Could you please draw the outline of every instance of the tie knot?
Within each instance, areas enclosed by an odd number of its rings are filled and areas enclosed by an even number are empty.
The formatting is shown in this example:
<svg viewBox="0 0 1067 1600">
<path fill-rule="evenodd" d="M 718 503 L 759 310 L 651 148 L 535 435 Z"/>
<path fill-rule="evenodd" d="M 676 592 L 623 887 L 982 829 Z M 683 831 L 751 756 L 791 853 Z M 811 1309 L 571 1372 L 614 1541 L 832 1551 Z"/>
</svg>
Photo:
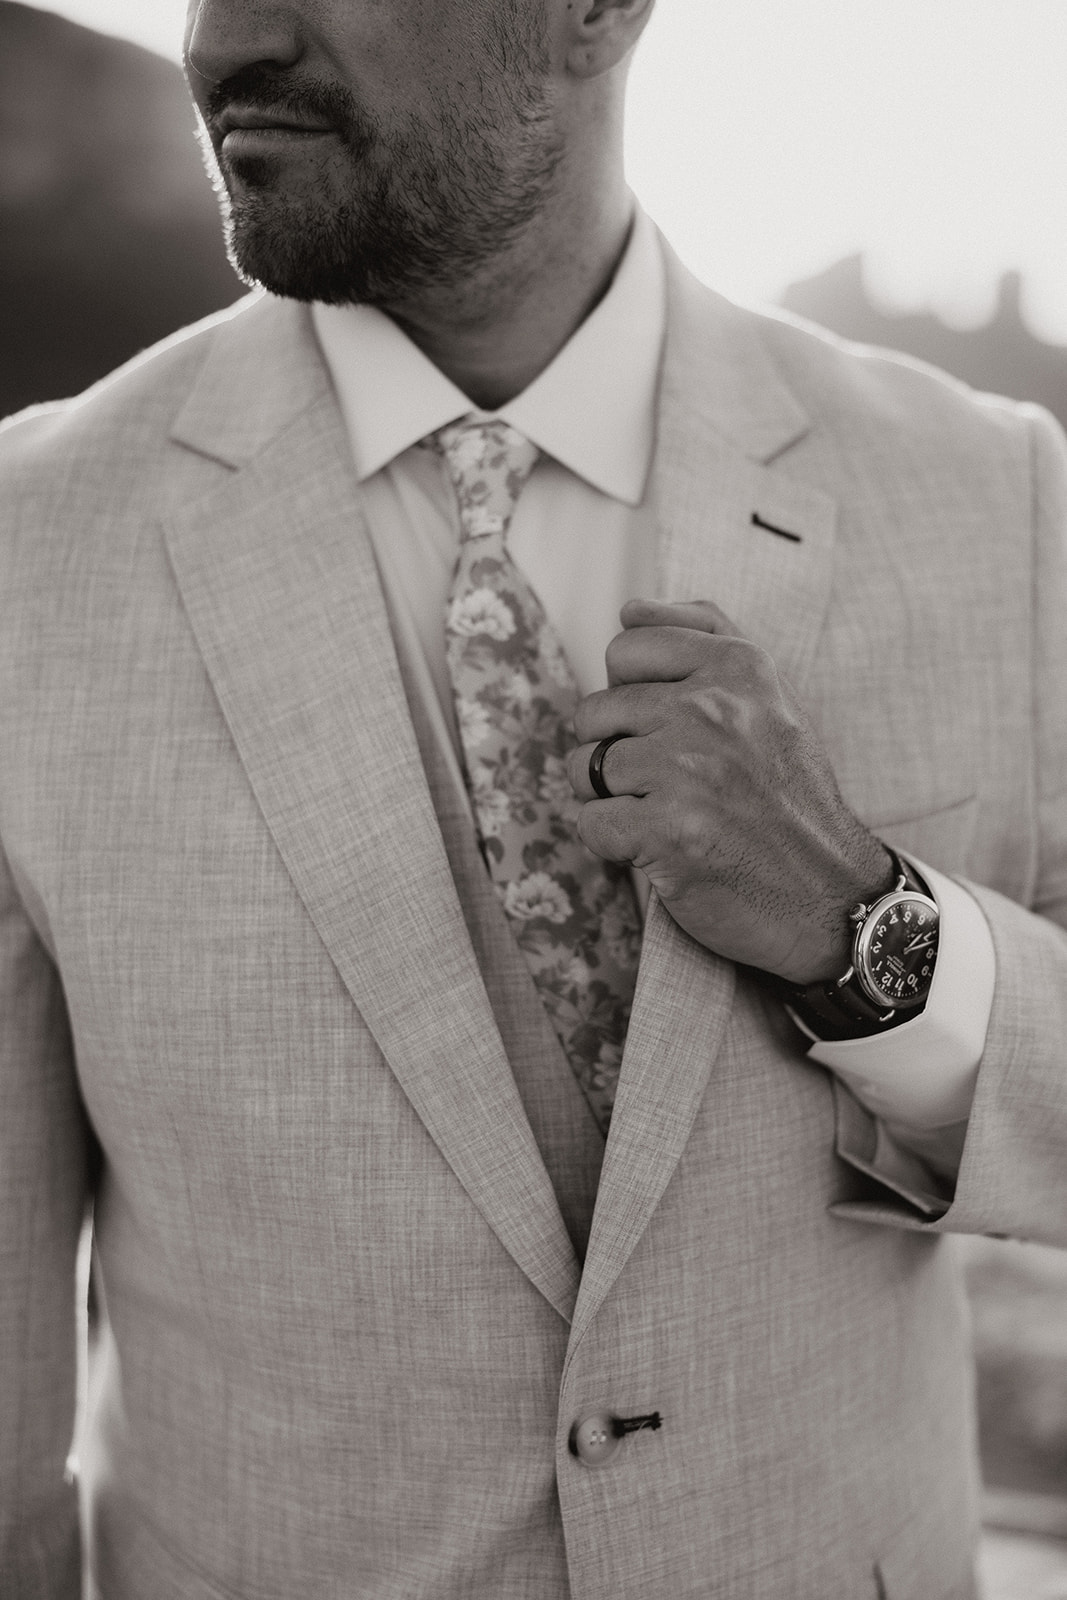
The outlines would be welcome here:
<svg viewBox="0 0 1067 1600">
<path fill-rule="evenodd" d="M 430 436 L 428 442 L 444 456 L 456 493 L 462 532 L 465 539 L 506 533 L 520 493 L 539 455 L 538 448 L 503 420 L 495 419 L 487 422 L 462 421 L 445 426 Z"/>
</svg>

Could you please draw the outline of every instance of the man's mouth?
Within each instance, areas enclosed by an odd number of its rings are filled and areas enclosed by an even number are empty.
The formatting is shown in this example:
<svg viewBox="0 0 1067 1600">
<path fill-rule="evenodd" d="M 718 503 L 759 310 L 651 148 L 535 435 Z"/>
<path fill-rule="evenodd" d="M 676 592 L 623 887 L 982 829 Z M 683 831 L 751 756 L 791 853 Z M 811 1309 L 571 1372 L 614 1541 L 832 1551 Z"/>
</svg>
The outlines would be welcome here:
<svg viewBox="0 0 1067 1600">
<path fill-rule="evenodd" d="M 230 105 L 215 120 L 215 128 L 223 149 L 231 152 L 294 140 L 307 140 L 325 137 L 336 132 L 335 125 L 290 110 L 248 105 Z"/>
</svg>

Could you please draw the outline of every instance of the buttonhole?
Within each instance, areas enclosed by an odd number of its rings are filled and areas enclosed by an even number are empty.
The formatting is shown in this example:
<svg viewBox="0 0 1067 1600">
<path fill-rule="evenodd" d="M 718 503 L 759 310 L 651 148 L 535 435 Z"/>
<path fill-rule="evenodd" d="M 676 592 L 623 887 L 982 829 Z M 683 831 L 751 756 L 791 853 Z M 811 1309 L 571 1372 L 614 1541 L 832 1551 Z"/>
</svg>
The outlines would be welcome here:
<svg viewBox="0 0 1067 1600">
<path fill-rule="evenodd" d="M 751 524 L 793 542 L 802 542 L 802 537 L 798 534 L 777 526 L 763 519 L 757 512 L 753 512 L 751 518 Z"/>
<path fill-rule="evenodd" d="M 661 1414 L 657 1411 L 650 1414 L 626 1418 L 612 1417 L 612 1431 L 615 1437 L 622 1437 L 630 1433 L 646 1429 L 656 1431 L 662 1426 Z"/>
</svg>

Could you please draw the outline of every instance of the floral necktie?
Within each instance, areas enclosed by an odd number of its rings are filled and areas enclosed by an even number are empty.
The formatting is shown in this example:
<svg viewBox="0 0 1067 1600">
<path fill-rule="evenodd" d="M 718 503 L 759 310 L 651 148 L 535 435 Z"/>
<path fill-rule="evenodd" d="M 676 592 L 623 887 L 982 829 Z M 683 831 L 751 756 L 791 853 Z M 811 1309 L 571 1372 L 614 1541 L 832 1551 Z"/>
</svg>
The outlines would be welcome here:
<svg viewBox="0 0 1067 1600">
<path fill-rule="evenodd" d="M 538 450 L 507 423 L 465 421 L 442 428 L 427 441 L 443 455 L 456 491 L 462 540 L 446 616 L 446 650 L 468 783 L 484 856 L 504 909 L 580 1087 L 605 1134 L 609 1124 L 635 983 L 640 945 L 640 925 L 632 886 L 626 870 L 601 860 L 579 842 L 575 825 L 579 807 L 566 775 L 565 757 L 576 742 L 572 720 L 580 693 L 572 670 L 539 600 L 505 548 L 505 536 L 519 494 L 537 458 Z"/>
</svg>

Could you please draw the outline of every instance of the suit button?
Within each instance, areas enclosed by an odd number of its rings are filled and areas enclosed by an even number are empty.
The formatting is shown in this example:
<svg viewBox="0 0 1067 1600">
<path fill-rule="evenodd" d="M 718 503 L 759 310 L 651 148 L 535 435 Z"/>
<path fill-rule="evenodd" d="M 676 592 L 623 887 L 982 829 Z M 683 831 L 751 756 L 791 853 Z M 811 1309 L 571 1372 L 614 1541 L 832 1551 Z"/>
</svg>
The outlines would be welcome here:
<svg viewBox="0 0 1067 1600">
<path fill-rule="evenodd" d="M 622 1442 L 611 1415 L 605 1412 L 597 1412 L 585 1416 L 573 1425 L 570 1433 L 569 1444 L 572 1453 L 588 1466 L 599 1466 L 605 1464 L 616 1452 Z"/>
</svg>

